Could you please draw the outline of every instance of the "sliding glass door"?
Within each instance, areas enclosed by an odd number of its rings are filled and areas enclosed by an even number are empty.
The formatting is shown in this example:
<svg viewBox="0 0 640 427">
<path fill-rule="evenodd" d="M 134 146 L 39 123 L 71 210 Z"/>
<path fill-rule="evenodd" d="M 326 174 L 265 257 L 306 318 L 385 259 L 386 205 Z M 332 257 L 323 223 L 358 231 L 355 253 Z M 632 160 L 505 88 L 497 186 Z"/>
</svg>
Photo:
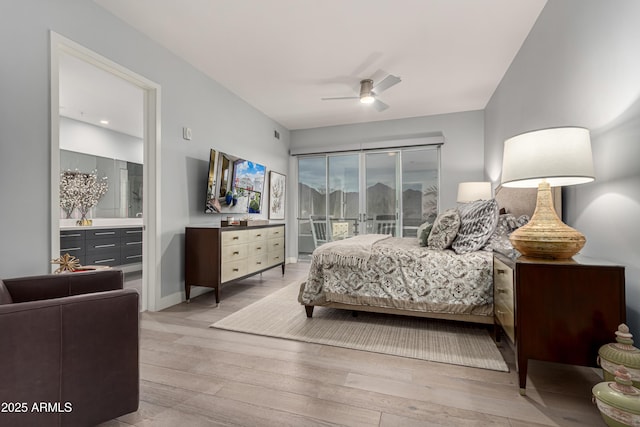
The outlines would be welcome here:
<svg viewBox="0 0 640 427">
<path fill-rule="evenodd" d="M 298 223 L 298 236 L 299 256 L 304 259 L 318 246 L 330 241 L 343 239 L 360 234 L 371 233 L 390 234 L 396 237 L 416 236 L 417 227 L 426 220 L 436 218 L 438 205 L 439 154 L 439 145 L 414 148 L 302 156 L 298 158 L 298 186 L 299 190 Z"/>
<path fill-rule="evenodd" d="M 385 152 L 364 153 L 364 172 L 365 190 L 361 193 L 364 197 L 362 205 L 365 209 L 361 211 L 362 217 L 366 222 L 365 232 L 369 234 L 390 234 L 394 236 L 399 236 L 400 223 L 399 218 L 400 199 L 399 188 L 400 176 L 399 151 L 389 151 Z"/>
</svg>

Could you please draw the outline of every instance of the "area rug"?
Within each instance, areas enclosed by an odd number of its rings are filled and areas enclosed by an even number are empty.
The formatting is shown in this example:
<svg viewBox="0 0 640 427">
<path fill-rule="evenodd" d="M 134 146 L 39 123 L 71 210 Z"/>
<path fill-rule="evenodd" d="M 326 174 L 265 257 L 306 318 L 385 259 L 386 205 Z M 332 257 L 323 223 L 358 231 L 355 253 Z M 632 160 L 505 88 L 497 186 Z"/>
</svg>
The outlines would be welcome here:
<svg viewBox="0 0 640 427">
<path fill-rule="evenodd" d="M 306 318 L 304 307 L 297 302 L 299 283 L 293 283 L 209 326 L 234 331 L 320 344 L 418 359 L 506 372 L 508 368 L 486 327 L 459 322 L 363 312 L 359 312 L 357 317 L 353 317 L 351 311 L 320 307 L 316 307 L 312 318 Z"/>
</svg>

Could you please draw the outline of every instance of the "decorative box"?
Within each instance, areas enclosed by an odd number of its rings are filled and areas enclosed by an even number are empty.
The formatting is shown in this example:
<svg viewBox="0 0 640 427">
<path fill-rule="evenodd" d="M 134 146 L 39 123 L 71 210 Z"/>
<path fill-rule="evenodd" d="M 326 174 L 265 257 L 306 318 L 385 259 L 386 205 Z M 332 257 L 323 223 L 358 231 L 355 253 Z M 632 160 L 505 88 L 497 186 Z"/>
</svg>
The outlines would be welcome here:
<svg viewBox="0 0 640 427">
<path fill-rule="evenodd" d="M 633 337 L 627 325 L 621 324 L 615 333 L 616 337 L 616 342 L 601 346 L 598 353 L 598 365 L 602 367 L 605 381 L 614 381 L 614 371 L 621 365 L 625 367 L 629 373 L 634 387 L 640 388 L 640 349 L 633 346 Z"/>
<path fill-rule="evenodd" d="M 614 381 L 602 382 L 595 385 L 592 390 L 593 397 L 593 401 L 597 406 L 606 424 L 611 427 L 631 426 L 635 427 L 640 425 L 640 390 L 632 386 L 632 382 L 629 373 L 624 366 L 619 366 L 615 373 Z"/>
</svg>

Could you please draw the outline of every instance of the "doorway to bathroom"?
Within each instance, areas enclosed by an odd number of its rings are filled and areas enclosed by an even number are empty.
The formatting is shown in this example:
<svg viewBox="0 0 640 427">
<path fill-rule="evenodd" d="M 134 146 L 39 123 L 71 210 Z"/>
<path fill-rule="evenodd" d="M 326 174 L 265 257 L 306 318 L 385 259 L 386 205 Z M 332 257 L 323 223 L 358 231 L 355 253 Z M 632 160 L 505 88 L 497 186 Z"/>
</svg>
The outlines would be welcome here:
<svg viewBox="0 0 640 427">
<path fill-rule="evenodd" d="M 160 271 L 157 265 L 159 211 L 156 184 L 159 132 L 159 85 L 66 38 L 51 32 L 51 246 L 52 260 L 68 250 L 77 250 L 83 265 L 106 265 L 121 269 L 125 274 L 125 286 L 137 289 L 141 295 L 141 310 L 154 310 L 157 305 L 155 283 L 160 283 Z M 71 235 L 72 245 L 66 245 L 64 235 Z M 83 196 L 77 196 L 79 190 Z"/>
</svg>

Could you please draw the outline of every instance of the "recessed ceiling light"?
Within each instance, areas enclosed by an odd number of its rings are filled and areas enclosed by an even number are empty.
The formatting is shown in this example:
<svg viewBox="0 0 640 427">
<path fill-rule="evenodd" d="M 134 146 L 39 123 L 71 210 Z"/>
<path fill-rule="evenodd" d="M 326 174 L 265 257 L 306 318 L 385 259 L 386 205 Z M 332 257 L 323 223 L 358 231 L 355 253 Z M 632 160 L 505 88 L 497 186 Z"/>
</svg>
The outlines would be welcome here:
<svg viewBox="0 0 640 427">
<path fill-rule="evenodd" d="M 100 120 L 100 123 L 104 125 L 108 125 L 109 123 L 109 121 L 107 120 Z"/>
</svg>

